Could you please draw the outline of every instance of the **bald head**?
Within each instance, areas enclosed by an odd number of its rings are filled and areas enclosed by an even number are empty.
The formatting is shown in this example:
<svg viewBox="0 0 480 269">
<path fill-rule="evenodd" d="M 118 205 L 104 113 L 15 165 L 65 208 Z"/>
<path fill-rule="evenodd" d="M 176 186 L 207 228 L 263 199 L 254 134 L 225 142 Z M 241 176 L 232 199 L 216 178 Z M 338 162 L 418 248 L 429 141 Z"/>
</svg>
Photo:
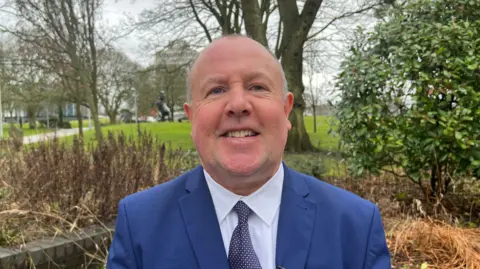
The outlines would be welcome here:
<svg viewBox="0 0 480 269">
<path fill-rule="evenodd" d="M 283 69 L 280 63 L 270 51 L 258 42 L 246 36 L 240 35 L 229 35 L 227 36 L 223 36 L 213 41 L 202 51 L 194 62 L 190 71 L 187 76 L 186 86 L 187 102 L 190 103 L 192 99 L 193 78 L 197 75 L 198 70 L 201 69 L 203 64 L 207 62 L 215 61 L 218 55 L 241 53 L 242 54 L 255 54 L 260 55 L 274 67 L 274 72 L 280 72 L 283 87 L 282 88 L 285 96 L 288 92 L 288 86 Z"/>
</svg>

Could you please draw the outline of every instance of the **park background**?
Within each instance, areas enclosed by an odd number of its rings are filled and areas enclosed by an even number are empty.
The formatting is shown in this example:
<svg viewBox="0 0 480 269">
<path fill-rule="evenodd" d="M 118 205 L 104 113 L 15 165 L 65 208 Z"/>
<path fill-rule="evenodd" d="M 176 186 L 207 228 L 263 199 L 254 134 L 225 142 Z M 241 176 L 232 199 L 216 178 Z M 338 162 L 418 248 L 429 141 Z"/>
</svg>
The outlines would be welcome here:
<svg viewBox="0 0 480 269">
<path fill-rule="evenodd" d="M 119 200 L 127 195 L 167 181 L 198 165 L 198 157 L 190 137 L 190 125 L 181 108 L 185 100 L 186 75 L 199 51 L 215 38 L 225 34 L 245 33 L 270 49 L 281 62 L 291 91 L 295 97 L 295 108 L 290 117 L 293 127 L 289 135 L 284 160 L 292 168 L 348 190 L 377 204 L 381 210 L 394 268 L 480 268 L 480 61 L 480 0 L 358 0 L 326 1 L 263 0 L 259 1 L 221 0 L 135 1 L 117 0 L 0 0 L 0 268 L 104 268 Z"/>
</svg>

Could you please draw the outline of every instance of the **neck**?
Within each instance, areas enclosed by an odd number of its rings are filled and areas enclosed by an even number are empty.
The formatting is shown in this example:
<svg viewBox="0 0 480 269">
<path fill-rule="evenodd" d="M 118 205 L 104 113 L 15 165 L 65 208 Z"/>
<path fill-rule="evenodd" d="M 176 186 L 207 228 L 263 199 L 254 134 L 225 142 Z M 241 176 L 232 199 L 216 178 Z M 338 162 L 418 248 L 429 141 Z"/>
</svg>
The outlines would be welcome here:
<svg viewBox="0 0 480 269">
<path fill-rule="evenodd" d="M 233 180 L 223 181 L 214 179 L 215 181 L 233 193 L 243 196 L 247 196 L 253 193 L 260 188 L 266 183 L 268 182 L 269 178 L 264 178 L 266 179 L 251 181 L 253 182 L 238 182 L 237 180 Z"/>
</svg>

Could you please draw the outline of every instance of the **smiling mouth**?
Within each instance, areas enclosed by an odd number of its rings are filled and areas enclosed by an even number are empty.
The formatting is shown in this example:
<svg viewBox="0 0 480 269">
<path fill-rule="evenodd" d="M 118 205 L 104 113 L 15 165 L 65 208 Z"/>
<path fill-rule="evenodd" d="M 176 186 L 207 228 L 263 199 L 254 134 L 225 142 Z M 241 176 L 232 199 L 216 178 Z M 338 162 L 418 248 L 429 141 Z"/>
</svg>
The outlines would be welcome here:
<svg viewBox="0 0 480 269">
<path fill-rule="evenodd" d="M 223 137 L 240 138 L 247 137 L 251 137 L 259 135 L 259 134 L 253 131 L 249 130 L 239 130 L 237 131 L 231 131 L 226 133 L 221 136 Z"/>
</svg>

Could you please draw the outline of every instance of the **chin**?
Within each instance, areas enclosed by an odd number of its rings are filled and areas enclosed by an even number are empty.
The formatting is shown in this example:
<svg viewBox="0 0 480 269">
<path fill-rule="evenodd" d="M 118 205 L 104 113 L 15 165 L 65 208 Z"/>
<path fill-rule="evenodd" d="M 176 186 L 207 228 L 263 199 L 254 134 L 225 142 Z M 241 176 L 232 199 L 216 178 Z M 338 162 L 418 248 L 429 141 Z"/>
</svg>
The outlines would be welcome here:
<svg viewBox="0 0 480 269">
<path fill-rule="evenodd" d="M 244 161 L 222 162 L 222 167 L 231 174 L 237 176 L 249 176 L 253 174 L 259 170 L 262 165 L 262 163 L 258 161 L 257 161 L 252 162 L 251 160 L 247 162 Z"/>
</svg>

